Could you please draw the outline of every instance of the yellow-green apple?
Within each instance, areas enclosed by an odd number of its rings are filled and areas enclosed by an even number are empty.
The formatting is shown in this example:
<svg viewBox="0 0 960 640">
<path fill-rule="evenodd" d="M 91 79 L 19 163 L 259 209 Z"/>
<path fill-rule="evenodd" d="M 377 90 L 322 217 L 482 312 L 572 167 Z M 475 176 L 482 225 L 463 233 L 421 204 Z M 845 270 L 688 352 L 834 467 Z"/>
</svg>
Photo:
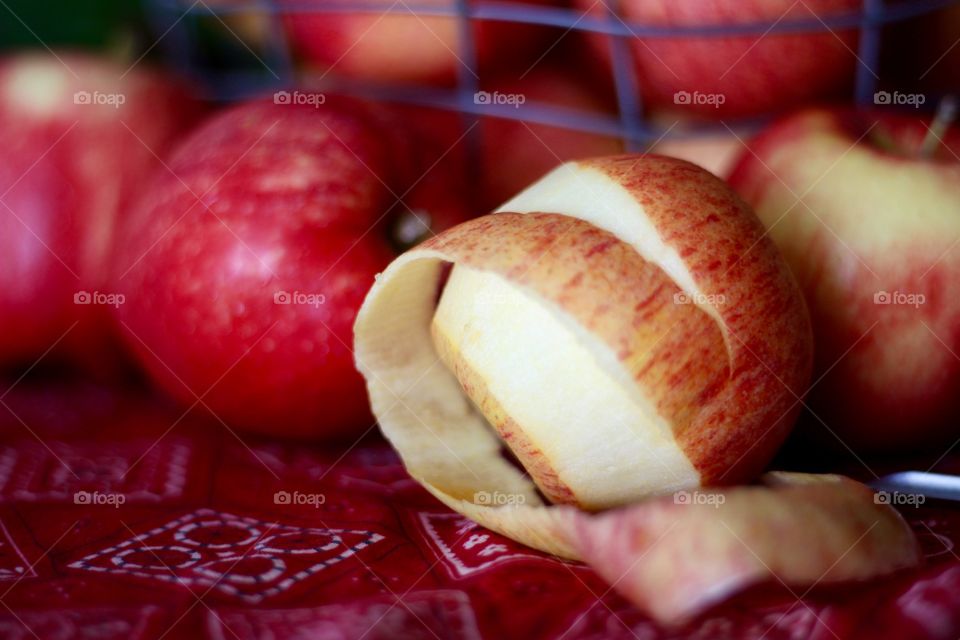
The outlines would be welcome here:
<svg viewBox="0 0 960 640">
<path fill-rule="evenodd" d="M 166 151 L 173 136 L 193 120 L 197 109 L 180 86 L 164 76 L 139 67 L 132 70 L 106 60 L 74 54 L 32 54 L 8 57 L 0 61 L 0 138 L 5 142 L 0 161 L 0 367 L 30 364 L 46 352 L 99 369 L 120 351 L 110 348 L 108 306 L 123 302 L 106 287 L 106 273 L 117 221 Z"/>
<path fill-rule="evenodd" d="M 138 201 L 123 231 L 113 274 L 115 285 L 128 299 L 117 311 L 127 341 L 157 384 L 187 404 L 202 401 L 226 423 L 276 435 L 335 438 L 361 433 L 372 425 L 361 379 L 353 365 L 350 330 L 365 290 L 391 258 L 387 229 L 392 218 L 412 208 L 459 206 L 443 189 L 460 190 L 455 178 L 430 183 L 432 192 L 413 182 L 422 174 L 416 149 L 396 120 L 368 105 L 316 95 L 314 100 L 257 101 L 240 105 L 211 118 L 178 146 L 167 166 Z M 432 219 L 454 222 L 453 211 L 443 210 Z"/>
<path fill-rule="evenodd" d="M 297 11 L 304 3 L 283 2 L 291 6 L 285 8 L 284 21 L 292 46 L 308 62 L 343 77 L 380 82 L 407 82 L 452 83 L 460 73 L 475 74 L 494 69 L 503 62 L 517 64 L 530 58 L 549 32 L 546 28 L 516 22 L 476 20 L 471 22 L 475 48 L 476 68 L 471 68 L 463 51 L 459 19 L 455 17 L 419 14 L 408 6 L 370 0 L 361 4 L 367 12 L 321 12 Z M 453 5 L 447 0 L 431 0 L 419 3 L 420 7 L 435 6 L 450 9 Z M 549 0 L 532 0 L 529 4 L 549 4 Z"/>
<path fill-rule="evenodd" d="M 661 37 L 636 37 L 631 47 L 642 98 L 654 107 L 713 117 L 750 116 L 783 109 L 794 104 L 827 97 L 851 88 L 856 62 L 856 33 L 850 30 L 829 30 L 818 22 L 835 15 L 848 14 L 861 9 L 861 0 L 765 0 L 761 2 L 742 2 L 735 0 L 625 0 L 619 4 L 619 13 L 624 21 L 659 27 L 718 27 L 769 22 L 770 30 L 738 35 L 692 35 Z M 814 21 L 814 29 L 808 32 L 776 33 L 776 25 L 788 24 L 792 21 Z M 577 0 L 577 6 L 594 15 L 605 15 L 612 3 Z M 603 58 L 609 54 L 608 37 L 598 35 L 589 39 Z"/>
<path fill-rule="evenodd" d="M 960 133 L 948 129 L 929 157 L 920 152 L 924 139 L 930 137 L 928 126 L 921 118 L 880 113 L 811 109 L 783 118 L 751 142 L 729 181 L 753 207 L 788 260 L 805 293 L 811 311 L 816 337 L 816 385 L 811 395 L 812 410 L 843 443 L 857 450 L 900 451 L 954 438 L 960 411 L 960 287 Z"/>
<path fill-rule="evenodd" d="M 486 431 L 492 427 L 550 501 L 598 510 L 678 488 L 738 482 L 754 477 L 770 459 L 791 426 L 808 378 L 812 354 L 809 322 L 799 289 L 756 217 L 722 181 L 690 163 L 664 157 L 626 155 L 565 163 L 504 205 L 501 212 L 465 223 L 430 239 L 393 262 L 368 295 L 355 327 L 358 368 L 366 375 L 373 408 L 386 435 L 407 455 L 403 440 L 423 438 L 431 454 L 411 453 L 407 468 L 451 505 L 481 490 L 517 493 L 527 502 L 537 500 L 528 479 L 495 457 L 501 443 Z M 450 479 L 450 449 L 470 467 Z M 496 484 L 478 469 L 497 470 Z M 444 263 L 454 263 L 446 281 Z M 467 398 L 480 413 L 468 410 Z"/>
</svg>

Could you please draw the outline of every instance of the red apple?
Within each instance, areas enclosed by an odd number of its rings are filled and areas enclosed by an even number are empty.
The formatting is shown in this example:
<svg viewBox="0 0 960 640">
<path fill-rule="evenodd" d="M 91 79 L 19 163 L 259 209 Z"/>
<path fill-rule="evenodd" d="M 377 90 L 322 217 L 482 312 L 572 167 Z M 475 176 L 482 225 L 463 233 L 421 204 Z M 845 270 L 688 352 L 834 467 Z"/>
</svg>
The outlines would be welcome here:
<svg viewBox="0 0 960 640">
<path fill-rule="evenodd" d="M 484 175 L 483 201 L 491 208 L 501 204 L 544 175 L 550 170 L 566 161 L 622 153 L 624 149 L 621 139 L 554 126 L 493 117 L 481 121 L 481 158 Z M 491 83 L 490 95 L 494 92 L 509 96 L 522 96 L 525 102 L 535 102 L 586 113 L 601 114 L 608 112 L 604 102 L 583 79 L 559 69 L 546 67 L 532 71 L 524 77 Z"/>
<path fill-rule="evenodd" d="M 116 302 L 104 284 L 115 224 L 174 135 L 190 121 L 195 110 L 181 89 L 164 77 L 138 67 L 131 70 L 101 59 L 76 55 L 29 54 L 0 60 L 0 137 L 5 143 L 0 163 L 0 366 L 30 364 L 51 348 L 56 355 L 81 356 L 90 366 L 107 359 L 108 313 L 103 305 Z"/>
<path fill-rule="evenodd" d="M 516 64 L 518 59 L 528 59 L 549 31 L 542 27 L 504 21 L 472 21 L 477 68 L 470 68 L 461 43 L 459 17 L 418 14 L 416 8 L 385 2 L 364 2 L 361 6 L 374 8 L 367 13 L 307 12 L 297 13 L 294 5 L 284 17 L 291 44 L 308 62 L 348 78 L 386 82 L 424 82 L 451 83 L 465 67 L 468 73 L 477 74 L 479 69 L 493 68 L 503 61 Z M 451 0 L 429 0 L 417 6 L 453 7 Z M 550 0 L 528 0 L 527 4 L 548 4 Z"/>
<path fill-rule="evenodd" d="M 891 451 L 954 440 L 960 411 L 960 186 L 960 131 L 948 130 L 929 158 L 918 152 L 929 126 L 918 117 L 873 113 L 813 109 L 794 114 L 771 126 L 751 143 L 752 151 L 744 154 L 729 181 L 753 207 L 788 260 L 805 293 L 812 315 L 817 346 L 815 384 L 810 401 L 815 414 L 847 445 L 858 451 L 865 449 Z"/>
<path fill-rule="evenodd" d="M 411 122 L 424 140 L 433 140 L 437 150 L 446 156 L 437 158 L 446 171 L 460 172 L 479 176 L 470 195 L 477 213 L 488 212 L 508 199 L 561 163 L 570 160 L 619 153 L 624 149 L 619 139 L 566 128 L 491 116 L 482 116 L 474 122 L 472 116 L 462 117 L 459 113 L 419 107 L 402 107 L 399 112 Z M 511 101 L 518 109 L 517 114 L 523 116 L 529 103 L 535 102 L 585 113 L 602 114 L 607 111 L 605 103 L 581 77 L 550 67 L 537 68 L 522 77 L 498 76 L 483 84 L 484 98 L 478 98 L 479 106 L 484 107 L 486 98 Z M 469 155 L 476 152 L 473 165 Z M 475 140 L 477 147 L 470 147 Z"/>
<path fill-rule="evenodd" d="M 856 37 L 853 31 L 827 31 L 825 27 L 819 32 L 778 34 L 773 32 L 728 36 L 691 36 L 636 38 L 631 47 L 643 100 L 656 107 L 680 110 L 713 117 L 748 116 L 778 110 L 797 103 L 825 97 L 851 86 L 856 62 Z M 624 0 L 619 9 L 624 21 L 662 27 L 718 26 L 764 22 L 784 24 L 794 21 L 825 19 L 832 15 L 854 12 L 862 7 L 861 0 L 808 0 L 802 3 L 788 0 Z M 577 6 L 595 15 L 605 15 L 606 7 L 588 0 L 577 0 Z M 607 36 L 594 36 L 589 39 L 602 57 L 610 55 Z"/>
<path fill-rule="evenodd" d="M 185 403 L 201 401 L 226 423 L 276 435 L 335 438 L 362 432 L 372 424 L 361 378 L 353 367 L 351 326 L 366 289 L 391 257 L 386 226 L 407 205 L 417 208 L 428 204 L 430 194 L 417 188 L 398 204 L 420 174 L 412 148 L 391 118 L 357 102 L 331 99 L 322 104 L 275 104 L 264 101 L 241 105 L 214 117 L 183 142 L 138 204 L 121 238 L 113 279 L 129 300 L 117 310 L 126 339 L 157 383 Z M 432 183 L 442 206 L 454 201 L 440 190 L 458 188 L 454 181 Z"/>
</svg>

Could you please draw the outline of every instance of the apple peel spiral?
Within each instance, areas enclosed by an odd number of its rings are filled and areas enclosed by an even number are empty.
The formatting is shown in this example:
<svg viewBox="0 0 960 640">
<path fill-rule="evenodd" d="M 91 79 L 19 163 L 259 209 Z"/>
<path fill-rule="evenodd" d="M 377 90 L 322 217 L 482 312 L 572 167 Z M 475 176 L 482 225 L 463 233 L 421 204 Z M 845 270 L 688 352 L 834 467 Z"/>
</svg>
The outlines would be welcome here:
<svg viewBox="0 0 960 640">
<path fill-rule="evenodd" d="M 798 567 L 821 567 L 832 580 L 864 578 L 918 562 L 915 537 L 894 509 L 873 503 L 871 491 L 849 479 L 811 482 L 811 477 L 781 476 L 776 485 L 707 490 L 704 495 L 723 495 L 722 505 L 676 505 L 676 492 L 755 481 L 786 436 L 799 409 L 813 361 L 810 322 L 797 284 L 753 213 L 722 181 L 691 163 L 664 157 L 625 155 L 562 164 L 495 212 L 450 229 L 398 257 L 377 279 L 360 310 L 355 327 L 355 360 L 367 383 L 373 412 L 412 476 L 448 507 L 503 535 L 549 553 L 590 563 L 644 610 L 663 622 L 675 622 L 771 574 L 786 582 L 809 584 L 817 579 Z M 699 558 L 698 580 L 683 580 L 683 589 L 649 588 L 657 565 L 629 560 L 665 516 L 674 519 L 684 539 L 718 535 L 718 518 L 756 544 L 771 570 L 724 545 L 715 560 Z M 801 562 L 776 562 L 784 550 L 750 531 L 803 525 L 803 536 L 830 542 L 791 550 L 804 556 Z M 869 550 L 844 563 L 829 553 L 845 544 Z M 858 518 L 884 523 L 864 532 L 851 525 L 851 510 Z M 654 559 L 682 552 L 669 540 L 655 548 Z M 633 565 L 623 580 L 611 571 Z"/>
</svg>

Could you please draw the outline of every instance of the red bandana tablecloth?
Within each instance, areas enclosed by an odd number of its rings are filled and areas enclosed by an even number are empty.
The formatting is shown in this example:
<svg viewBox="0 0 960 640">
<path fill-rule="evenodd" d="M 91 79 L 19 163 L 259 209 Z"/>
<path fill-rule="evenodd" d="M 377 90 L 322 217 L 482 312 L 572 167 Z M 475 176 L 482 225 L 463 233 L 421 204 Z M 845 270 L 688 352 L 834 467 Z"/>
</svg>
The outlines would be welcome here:
<svg viewBox="0 0 960 640">
<path fill-rule="evenodd" d="M 0 397 L 0 638 L 211 638 L 218 639 L 485 638 L 792 639 L 903 638 L 955 640 L 960 634 L 960 508 L 943 503 L 903 508 L 927 551 L 926 567 L 866 584 L 790 591 L 780 585 L 759 586 L 682 628 L 665 631 L 648 621 L 588 568 L 548 557 L 479 527 L 443 507 L 408 477 L 394 452 L 374 433 L 353 448 L 330 449 L 236 435 L 216 420 L 181 411 L 131 393 L 122 394 L 91 386 L 43 387 L 20 385 Z"/>
</svg>

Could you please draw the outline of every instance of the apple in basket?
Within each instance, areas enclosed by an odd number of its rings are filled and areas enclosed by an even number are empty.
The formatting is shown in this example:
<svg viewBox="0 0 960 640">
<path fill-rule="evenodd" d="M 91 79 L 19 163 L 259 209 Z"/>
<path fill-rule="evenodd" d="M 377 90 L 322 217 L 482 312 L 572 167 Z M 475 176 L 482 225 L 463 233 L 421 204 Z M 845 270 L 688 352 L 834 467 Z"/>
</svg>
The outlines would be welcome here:
<svg viewBox="0 0 960 640">
<path fill-rule="evenodd" d="M 447 10 L 457 6 L 448 0 L 419 1 L 416 6 L 373 0 L 360 0 L 355 4 L 360 11 L 309 12 L 310 2 L 284 0 L 279 3 L 284 9 L 283 20 L 291 45 L 302 59 L 326 73 L 350 79 L 394 83 L 453 83 L 460 73 L 485 75 L 500 66 L 534 62 L 545 47 L 553 42 L 550 29 L 527 23 L 472 19 L 470 26 L 475 50 L 473 57 L 465 53 L 460 17 L 429 14 L 427 9 L 432 6 Z M 551 4 L 550 0 L 526 0 L 526 5 Z"/>
<path fill-rule="evenodd" d="M 539 123 L 530 119 L 530 110 L 535 103 L 557 109 L 561 113 L 602 115 L 609 112 L 607 105 L 587 79 L 571 71 L 548 66 L 536 66 L 529 73 L 512 75 L 504 73 L 485 80 L 474 99 L 479 116 L 419 106 L 398 106 L 398 111 L 425 140 L 432 140 L 441 154 L 436 159 L 437 167 L 444 171 L 466 172 L 476 176 L 469 197 L 476 211 L 485 213 L 498 206 L 562 162 L 573 159 L 621 152 L 624 146 L 619 138 Z M 518 119 L 498 117 L 505 111 Z"/>
<path fill-rule="evenodd" d="M 713 118 L 758 115 L 851 90 L 857 59 L 856 31 L 827 28 L 826 22 L 831 16 L 848 15 L 860 10 L 863 4 L 860 0 L 770 0 L 762 2 L 743 2 L 736 0 L 624 0 L 619 6 L 619 13 L 625 23 L 659 27 L 719 27 L 752 24 L 762 26 L 759 31 L 736 35 L 707 34 L 660 37 L 634 36 L 629 42 L 642 99 L 657 108 L 680 111 Z M 593 16 L 604 17 L 615 3 L 577 0 L 577 6 Z M 608 36 L 592 35 L 589 39 L 600 56 L 605 59 L 609 56 Z M 777 32 L 777 26 L 783 26 L 803 21 L 809 27 L 804 31 Z"/>
</svg>

